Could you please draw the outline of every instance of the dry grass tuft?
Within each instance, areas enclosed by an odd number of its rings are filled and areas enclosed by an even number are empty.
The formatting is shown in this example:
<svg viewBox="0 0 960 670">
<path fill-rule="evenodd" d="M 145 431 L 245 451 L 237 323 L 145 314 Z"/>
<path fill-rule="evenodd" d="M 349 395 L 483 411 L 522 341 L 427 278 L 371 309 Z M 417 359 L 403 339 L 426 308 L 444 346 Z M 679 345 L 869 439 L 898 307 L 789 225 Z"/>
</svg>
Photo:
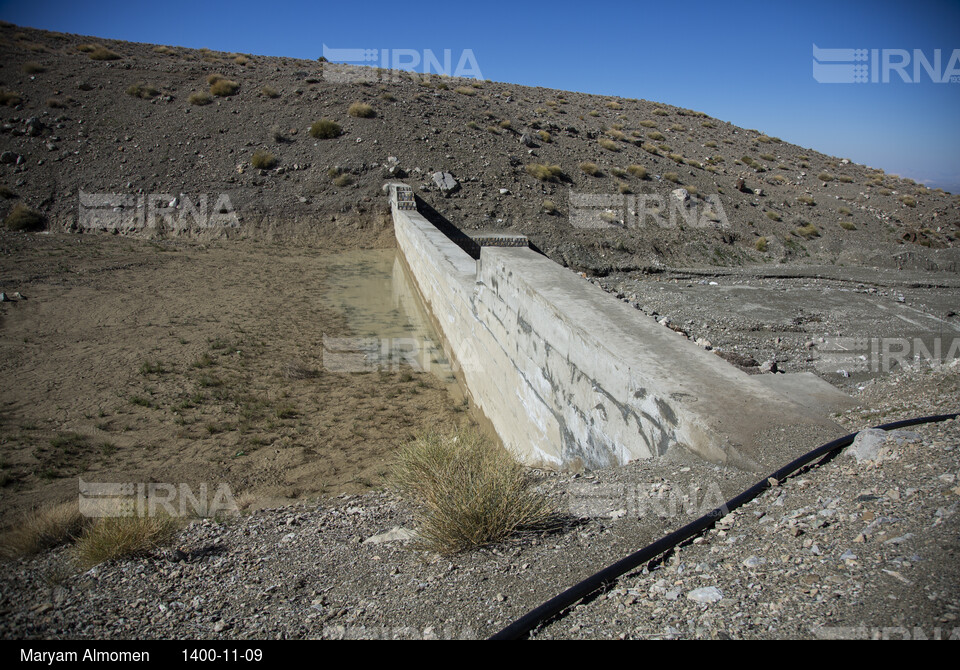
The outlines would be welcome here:
<svg viewBox="0 0 960 670">
<path fill-rule="evenodd" d="M 31 555 L 73 540 L 82 532 L 85 519 L 80 513 L 78 503 L 72 502 L 44 507 L 24 515 L 20 522 L 4 533 L 0 541 L 0 555 L 6 558 L 18 558 Z"/>
<path fill-rule="evenodd" d="M 525 169 L 527 173 L 541 181 L 550 181 L 554 182 L 561 181 L 564 176 L 563 170 L 559 165 L 539 164 L 528 164 Z"/>
<path fill-rule="evenodd" d="M 22 102 L 22 96 L 18 93 L 11 91 L 0 89 L 0 105 L 14 107 L 18 105 Z"/>
<path fill-rule="evenodd" d="M 134 97 L 138 97 L 144 99 L 150 99 L 159 95 L 160 91 L 154 87 L 141 82 L 133 85 L 127 88 L 126 93 Z"/>
<path fill-rule="evenodd" d="M 259 150 L 253 153 L 251 161 L 252 166 L 257 169 L 270 169 L 276 166 L 278 162 L 276 157 L 272 154 L 263 150 Z"/>
<path fill-rule="evenodd" d="M 599 141 L 600 146 L 607 150 L 616 152 L 620 150 L 619 145 L 613 140 L 605 138 L 601 138 Z"/>
<path fill-rule="evenodd" d="M 201 106 L 210 104 L 213 100 L 211 95 L 201 92 L 197 92 L 191 94 L 188 98 L 189 103 L 193 105 Z"/>
<path fill-rule="evenodd" d="M 95 46 L 92 50 L 87 53 L 92 60 L 107 61 L 118 60 L 122 58 L 120 55 L 105 47 L 101 46 Z"/>
<path fill-rule="evenodd" d="M 225 97 L 234 95 L 239 90 L 240 86 L 237 82 L 223 78 L 219 78 L 211 83 L 210 90 L 211 94 L 218 97 Z"/>
<path fill-rule="evenodd" d="M 338 137 L 342 132 L 341 126 L 332 120 L 322 119 L 313 123 L 310 128 L 309 132 L 312 137 L 319 139 L 330 139 Z"/>
<path fill-rule="evenodd" d="M 585 162 L 580 164 L 580 169 L 586 174 L 594 177 L 601 176 L 602 172 L 598 166 L 594 163 L 590 162 Z"/>
<path fill-rule="evenodd" d="M 504 541 L 518 533 L 548 529 L 556 523 L 556 510 L 546 497 L 532 488 L 526 470 L 504 449 L 476 431 L 461 430 L 447 435 L 433 434 L 422 436 L 399 450 L 392 471 L 392 478 L 401 491 L 420 506 L 416 515 L 418 540 L 422 547 L 443 554 L 450 554 Z"/>
<path fill-rule="evenodd" d="M 17 203 L 4 220 L 5 227 L 9 230 L 18 231 L 32 231 L 42 229 L 45 221 L 43 215 L 29 208 L 23 203 Z"/>
<path fill-rule="evenodd" d="M 355 102 L 348 108 L 348 114 L 353 117 L 360 118 L 373 118 L 376 114 L 372 106 L 365 103 Z"/>
<path fill-rule="evenodd" d="M 74 557 L 83 569 L 87 569 L 105 561 L 134 556 L 141 555 L 167 543 L 173 538 L 180 524 L 177 519 L 164 513 L 150 516 L 136 516 L 106 517 L 89 526 L 76 542 L 74 548 Z"/>
</svg>

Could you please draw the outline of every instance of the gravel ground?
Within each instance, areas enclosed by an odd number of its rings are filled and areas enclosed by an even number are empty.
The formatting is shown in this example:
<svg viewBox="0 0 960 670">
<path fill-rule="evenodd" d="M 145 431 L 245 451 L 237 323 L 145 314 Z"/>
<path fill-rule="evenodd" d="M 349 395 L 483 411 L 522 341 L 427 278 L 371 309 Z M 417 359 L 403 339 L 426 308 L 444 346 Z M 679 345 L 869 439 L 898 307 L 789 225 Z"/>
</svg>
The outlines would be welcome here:
<svg viewBox="0 0 960 670">
<path fill-rule="evenodd" d="M 754 483 L 747 474 L 673 456 L 583 475 L 536 473 L 540 484 L 569 513 L 563 529 L 452 557 L 417 551 L 409 541 L 381 536 L 394 528 L 412 528 L 411 508 L 389 490 L 258 512 L 225 521 L 199 520 L 183 530 L 174 546 L 137 558 L 106 563 L 83 573 L 71 568 L 68 547 L 0 567 L 0 630 L 3 638 L 468 638 L 488 636 L 580 579 L 684 524 Z M 685 638 L 960 637 L 960 563 L 957 558 L 960 523 L 960 422 L 955 420 L 889 433 L 874 460 L 860 462 L 845 453 L 782 482 L 676 551 L 634 572 L 532 633 L 533 638 Z M 864 405 L 838 418 L 851 431 L 887 420 L 960 408 L 960 365 L 935 368 L 916 366 L 865 385 L 857 396 Z"/>
</svg>

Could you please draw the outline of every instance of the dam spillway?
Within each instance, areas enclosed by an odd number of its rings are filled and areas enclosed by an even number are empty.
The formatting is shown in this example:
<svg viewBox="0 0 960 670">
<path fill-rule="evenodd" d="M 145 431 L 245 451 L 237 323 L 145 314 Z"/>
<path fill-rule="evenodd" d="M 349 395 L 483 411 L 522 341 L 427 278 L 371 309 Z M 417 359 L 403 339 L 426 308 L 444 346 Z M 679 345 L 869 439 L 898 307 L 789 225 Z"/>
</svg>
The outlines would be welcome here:
<svg viewBox="0 0 960 670">
<path fill-rule="evenodd" d="M 476 407 L 488 418 L 503 444 L 527 464 L 560 469 L 597 468 L 660 456 L 678 448 L 715 463 L 761 472 L 843 432 L 828 416 L 828 410 L 844 399 L 838 391 L 812 374 L 751 376 L 620 301 L 568 269 L 527 247 L 478 245 L 478 260 L 419 213 L 411 187 L 403 184 L 388 185 L 396 239 L 401 254 Z"/>
</svg>

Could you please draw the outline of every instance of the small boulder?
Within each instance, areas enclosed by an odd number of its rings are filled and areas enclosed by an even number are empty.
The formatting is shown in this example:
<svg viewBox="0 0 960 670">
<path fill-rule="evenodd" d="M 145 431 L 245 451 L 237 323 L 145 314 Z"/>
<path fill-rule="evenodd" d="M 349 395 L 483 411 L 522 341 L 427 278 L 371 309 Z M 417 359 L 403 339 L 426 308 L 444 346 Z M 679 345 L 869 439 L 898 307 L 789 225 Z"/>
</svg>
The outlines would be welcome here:
<svg viewBox="0 0 960 670">
<path fill-rule="evenodd" d="M 431 176 L 434 183 L 445 196 L 453 193 L 460 189 L 460 183 L 455 179 L 451 173 L 447 172 L 434 172 Z"/>
<path fill-rule="evenodd" d="M 887 442 L 888 436 L 887 432 L 879 429 L 867 429 L 859 432 L 850 447 L 847 448 L 846 454 L 855 458 L 858 464 L 865 461 L 874 462 L 884 460 L 884 453 L 881 451 Z"/>
</svg>

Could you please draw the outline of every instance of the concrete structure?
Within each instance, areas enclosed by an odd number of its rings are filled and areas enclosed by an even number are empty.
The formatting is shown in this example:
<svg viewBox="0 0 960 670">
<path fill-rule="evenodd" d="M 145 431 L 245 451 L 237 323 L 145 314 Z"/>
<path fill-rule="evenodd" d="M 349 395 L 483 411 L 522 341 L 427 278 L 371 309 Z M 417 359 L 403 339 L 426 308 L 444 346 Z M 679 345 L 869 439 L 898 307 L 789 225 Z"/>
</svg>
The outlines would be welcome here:
<svg viewBox="0 0 960 670">
<path fill-rule="evenodd" d="M 811 375 L 787 385 L 766 384 L 736 368 L 529 248 L 481 246 L 478 261 L 408 205 L 413 192 L 403 184 L 389 185 L 396 237 L 402 254 L 476 406 L 487 416 L 503 443 L 528 464 L 559 468 L 595 468 L 663 455 L 670 449 L 684 449 L 712 461 L 760 472 L 843 432 L 822 414 L 820 403 L 837 401 L 833 388 Z M 778 389 L 803 390 L 804 403 L 794 402 Z"/>
</svg>

